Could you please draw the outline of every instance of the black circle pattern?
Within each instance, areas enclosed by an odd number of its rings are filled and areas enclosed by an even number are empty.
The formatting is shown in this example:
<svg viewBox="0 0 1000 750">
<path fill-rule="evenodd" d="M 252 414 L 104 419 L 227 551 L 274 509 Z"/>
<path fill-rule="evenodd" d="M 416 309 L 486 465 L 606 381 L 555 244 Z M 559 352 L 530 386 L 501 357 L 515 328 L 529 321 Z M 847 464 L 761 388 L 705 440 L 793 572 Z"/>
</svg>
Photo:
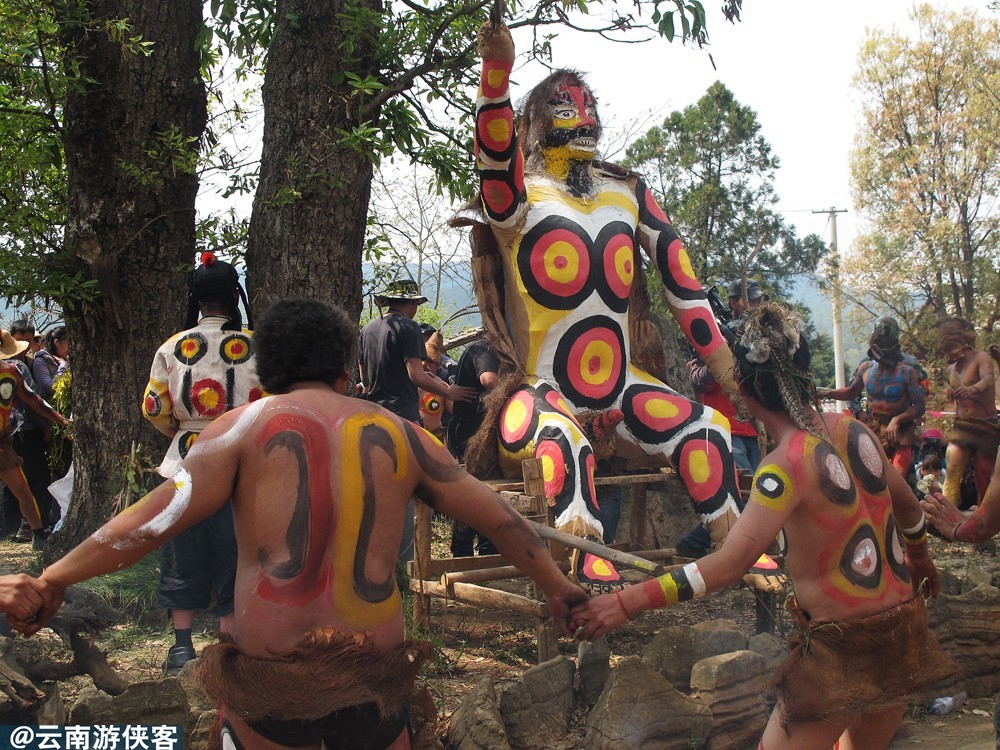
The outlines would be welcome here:
<svg viewBox="0 0 1000 750">
<path fill-rule="evenodd" d="M 174 350 L 174 355 L 176 359 L 186 365 L 193 365 L 202 359 L 207 352 L 207 342 L 204 336 L 199 333 L 187 333 L 178 340 Z M 195 351 L 190 355 L 186 355 L 184 352 L 185 345 L 193 342 L 196 346 Z"/>
<path fill-rule="evenodd" d="M 624 335 L 618 323 L 609 317 L 597 315 L 579 321 L 570 327 L 562 337 L 557 345 L 553 368 L 553 375 L 562 393 L 575 405 L 590 408 L 605 408 L 613 404 L 624 385 L 627 369 Z M 606 394 L 599 397 L 588 396 L 580 392 L 572 383 L 569 371 L 571 349 L 580 337 L 599 328 L 607 329 L 613 334 L 618 348 L 613 354 L 618 358 L 619 370 L 614 383 L 602 387 Z"/>
<path fill-rule="evenodd" d="M 817 443 L 814 455 L 814 461 L 820 489 L 826 497 L 837 505 L 850 506 L 857 501 L 857 492 L 853 479 L 844 467 L 844 474 L 848 481 L 848 485 L 846 488 L 837 483 L 831 473 L 829 463 L 835 462 L 842 465 L 842 461 L 830 444 L 824 441 Z"/>
<path fill-rule="evenodd" d="M 847 448 L 848 458 L 852 472 L 860 485 L 866 492 L 874 494 L 880 493 L 887 488 L 887 477 L 884 470 L 884 464 L 880 473 L 873 473 L 861 458 L 861 450 L 874 450 L 878 455 L 881 451 L 866 428 L 860 422 L 852 422 L 848 428 Z"/>
<path fill-rule="evenodd" d="M 894 517 L 890 515 L 886 530 L 886 535 L 884 547 L 889 567 L 896 577 L 896 578 L 905 583 L 909 583 L 911 581 L 909 571 L 905 564 L 905 558 L 902 558 L 902 541 Z M 894 551 L 898 549 L 900 550 L 901 559 L 896 559 Z"/>
<path fill-rule="evenodd" d="M 873 528 L 867 524 L 863 524 L 855 533 L 845 547 L 840 563 L 840 570 L 848 581 L 863 588 L 872 590 L 878 587 L 882 579 L 882 573 L 883 563 L 880 545 Z M 876 563 L 873 572 L 866 575 L 854 569 L 852 564 L 856 550 L 866 540 L 870 542 L 876 554 Z"/>
<path fill-rule="evenodd" d="M 221 359 L 227 364 L 236 365 L 245 362 L 253 356 L 253 346 L 251 338 L 241 333 L 235 333 L 224 338 L 220 344 L 219 354 Z M 236 356 L 230 356 L 228 349 L 229 345 L 234 342 L 238 342 L 244 344 L 244 354 Z"/>
</svg>

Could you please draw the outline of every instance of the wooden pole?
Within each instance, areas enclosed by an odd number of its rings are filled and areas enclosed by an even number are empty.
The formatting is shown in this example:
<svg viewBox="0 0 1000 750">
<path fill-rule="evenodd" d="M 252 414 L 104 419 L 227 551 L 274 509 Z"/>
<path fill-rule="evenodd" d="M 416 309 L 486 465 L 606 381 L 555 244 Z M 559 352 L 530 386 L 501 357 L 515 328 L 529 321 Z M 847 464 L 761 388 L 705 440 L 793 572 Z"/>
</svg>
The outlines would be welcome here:
<svg viewBox="0 0 1000 750">
<path fill-rule="evenodd" d="M 537 526 L 548 528 L 554 525 L 554 515 L 552 507 L 546 502 L 543 469 L 543 462 L 536 458 L 522 461 L 522 474 L 524 482 L 524 494 L 535 499 L 535 505 L 545 513 L 545 524 L 537 524 Z M 538 618 L 536 630 L 537 658 L 540 664 L 558 655 L 558 631 L 552 619 L 548 616 Z M 566 560 L 565 547 L 550 540 L 548 544 L 549 552 L 554 561 Z M 531 590 L 535 600 L 544 601 L 544 595 L 537 585 L 533 584 Z"/>
<path fill-rule="evenodd" d="M 467 583 L 455 583 L 450 589 L 435 581 L 420 581 L 411 578 L 410 585 L 413 591 L 421 591 L 426 595 L 475 605 L 490 609 L 510 610 L 542 618 L 549 617 L 548 605 L 520 595 Z"/>
<path fill-rule="evenodd" d="M 429 575 L 429 564 L 432 556 L 431 547 L 432 534 L 431 525 L 434 511 L 417 497 L 415 505 L 414 544 L 414 558 L 413 573 L 417 582 L 422 583 Z M 417 595 L 414 599 L 413 610 L 414 626 L 419 630 L 427 631 L 430 627 L 430 611 L 431 603 L 430 596 L 424 595 L 417 588 Z"/>
<path fill-rule="evenodd" d="M 653 576 L 661 575 L 666 571 L 662 565 L 626 552 L 614 550 L 601 544 L 568 534 L 528 520 L 540 536 L 591 554 L 614 563 L 635 569 Z"/>
<path fill-rule="evenodd" d="M 455 583 L 483 583 L 500 580 L 525 577 L 527 575 L 515 566 L 501 566 L 503 567 L 488 568 L 466 571 L 460 571 L 444 573 L 441 577 L 441 583 L 447 587 Z M 569 562 L 560 561 L 555 564 L 564 572 L 569 571 Z"/>
</svg>

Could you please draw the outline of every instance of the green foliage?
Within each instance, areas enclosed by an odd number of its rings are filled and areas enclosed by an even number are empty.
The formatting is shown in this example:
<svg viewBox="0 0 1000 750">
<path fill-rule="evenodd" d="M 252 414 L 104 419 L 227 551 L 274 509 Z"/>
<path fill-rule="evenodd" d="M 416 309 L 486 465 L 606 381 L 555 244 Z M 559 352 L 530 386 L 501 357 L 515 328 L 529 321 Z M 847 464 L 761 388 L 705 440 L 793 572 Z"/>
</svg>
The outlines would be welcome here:
<svg viewBox="0 0 1000 750">
<path fill-rule="evenodd" d="M 133 442 L 128 455 L 123 457 L 123 463 L 120 488 L 114 499 L 113 514 L 116 515 L 137 502 L 154 488 L 158 482 L 158 476 L 155 472 L 155 465 L 148 450 L 143 446 Z"/>
<path fill-rule="evenodd" d="M 72 426 L 65 428 L 58 425 L 52 425 L 52 439 L 47 452 L 47 458 L 48 464 L 54 476 L 62 476 L 68 471 L 72 453 L 72 444 L 71 440 Z M 68 416 L 72 414 L 72 372 L 68 370 L 53 381 L 53 388 L 52 405 L 61 415 Z"/>
<path fill-rule="evenodd" d="M 783 280 L 794 274 L 814 271 L 827 248 L 816 234 L 801 239 L 773 208 L 778 200 L 773 184 L 779 161 L 762 135 L 755 111 L 739 103 L 725 86 L 717 81 L 697 103 L 670 115 L 627 148 L 626 165 L 643 173 L 652 191 L 663 204 L 685 242 L 696 276 L 738 279 L 748 264 L 750 275 L 762 279 L 770 291 L 781 292 Z M 759 243 L 761 250 L 753 255 Z"/>
<path fill-rule="evenodd" d="M 871 31 L 860 53 L 856 86 L 861 98 L 863 119 L 852 160 L 852 173 L 856 202 L 869 218 L 872 231 L 858 239 L 855 252 L 844 262 L 845 280 L 867 301 L 869 318 L 888 313 L 897 318 L 920 352 L 934 351 L 933 321 L 940 314 L 957 314 L 972 320 L 980 329 L 991 330 L 1000 313 L 1000 151 L 996 146 L 1000 125 L 1000 20 L 967 11 L 947 13 L 923 4 L 911 11 L 918 30 L 911 38 L 897 31 Z"/>
<path fill-rule="evenodd" d="M 133 618 L 142 619 L 157 609 L 157 592 L 159 585 L 159 568 L 160 558 L 159 551 L 154 551 L 146 556 L 130 567 L 82 582 L 80 586 L 94 592 L 109 605 Z"/>
</svg>

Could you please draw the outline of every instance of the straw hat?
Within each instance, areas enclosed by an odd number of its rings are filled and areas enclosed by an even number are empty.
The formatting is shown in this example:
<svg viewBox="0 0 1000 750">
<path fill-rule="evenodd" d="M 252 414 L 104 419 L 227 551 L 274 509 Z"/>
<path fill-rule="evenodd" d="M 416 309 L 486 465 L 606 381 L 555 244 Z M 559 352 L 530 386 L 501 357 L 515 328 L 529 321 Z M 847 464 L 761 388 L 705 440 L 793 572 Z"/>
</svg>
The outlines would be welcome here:
<svg viewBox="0 0 1000 750">
<path fill-rule="evenodd" d="M 0 329 L 0 359 L 8 359 L 16 356 L 24 352 L 29 346 L 29 342 L 15 340 L 7 329 Z"/>
</svg>

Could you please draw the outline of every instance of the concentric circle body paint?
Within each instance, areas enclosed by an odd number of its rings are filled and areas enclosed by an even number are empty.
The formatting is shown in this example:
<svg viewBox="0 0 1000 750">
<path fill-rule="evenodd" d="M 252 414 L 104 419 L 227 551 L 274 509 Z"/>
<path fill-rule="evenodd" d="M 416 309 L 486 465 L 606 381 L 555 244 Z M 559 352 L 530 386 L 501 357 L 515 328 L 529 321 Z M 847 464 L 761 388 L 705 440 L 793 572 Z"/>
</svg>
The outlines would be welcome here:
<svg viewBox="0 0 1000 750">
<path fill-rule="evenodd" d="M 640 384 L 627 386 L 622 404 L 626 425 L 642 441 L 651 444 L 663 443 L 676 432 L 699 418 L 702 412 L 701 406 L 677 394 L 665 389 Z"/>
<path fill-rule="evenodd" d="M 536 303 L 550 310 L 571 310 L 580 306 L 593 290 L 593 282 L 591 278 L 591 255 L 592 243 L 584 228 L 570 219 L 557 215 L 543 219 L 521 238 L 517 254 L 517 263 L 524 289 Z"/>
<path fill-rule="evenodd" d="M 254 352 L 252 340 L 249 336 L 241 333 L 235 333 L 224 338 L 220 344 L 220 357 L 226 364 L 233 365 L 238 365 L 244 363 L 252 357 Z"/>
<path fill-rule="evenodd" d="M 795 496 L 795 492 L 792 480 L 785 471 L 776 465 L 772 464 L 760 468 L 754 476 L 750 500 L 776 512 L 784 511 Z"/>
<path fill-rule="evenodd" d="M 206 378 L 193 383 L 189 397 L 190 402 L 197 414 L 206 419 L 213 419 L 226 412 L 227 402 L 225 387 L 220 383 L 210 378 Z"/>
<path fill-rule="evenodd" d="M 179 339 L 175 345 L 174 354 L 177 360 L 186 365 L 193 365 L 202 359 L 208 351 L 208 347 L 206 339 L 199 333 L 187 333 Z"/>
<path fill-rule="evenodd" d="M 876 494 L 887 489 L 887 479 L 883 463 L 882 452 L 871 433 L 860 423 L 854 422 L 848 427 L 847 444 L 848 461 L 853 472 L 863 490 L 869 493 Z"/>
<path fill-rule="evenodd" d="M 527 388 L 522 388 L 512 396 L 502 410 L 500 420 L 500 440 L 505 449 L 513 454 L 525 447 L 533 438 L 538 422 L 538 416 L 533 395 Z"/>
<path fill-rule="evenodd" d="M 553 373 L 561 391 L 578 407 L 595 408 L 607 408 L 615 402 L 623 386 L 626 372 L 624 335 L 619 325 L 613 320 L 605 316 L 594 316 L 580 321 L 569 328 L 557 345 Z"/>
<path fill-rule="evenodd" d="M 888 551 L 886 556 L 887 562 L 892 571 L 898 579 L 909 584 L 911 578 L 905 563 L 905 556 L 894 517 L 890 516 L 889 521 L 886 527 L 886 536 L 883 547 Z"/>
</svg>

